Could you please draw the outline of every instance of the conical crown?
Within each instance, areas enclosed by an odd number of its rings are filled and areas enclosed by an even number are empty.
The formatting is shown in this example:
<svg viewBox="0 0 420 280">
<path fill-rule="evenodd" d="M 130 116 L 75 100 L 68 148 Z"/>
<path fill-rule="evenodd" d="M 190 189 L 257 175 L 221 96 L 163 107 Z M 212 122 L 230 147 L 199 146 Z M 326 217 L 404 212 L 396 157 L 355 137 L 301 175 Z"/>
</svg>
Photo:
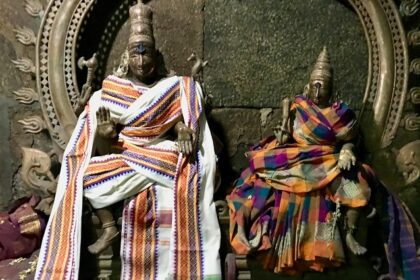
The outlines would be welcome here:
<svg viewBox="0 0 420 280">
<path fill-rule="evenodd" d="M 310 80 L 326 80 L 330 81 L 332 78 L 332 70 L 331 68 L 329 55 L 326 47 L 324 46 L 323 50 L 321 52 L 318 57 L 310 76 Z"/>
<path fill-rule="evenodd" d="M 142 42 L 149 46 L 154 48 L 155 42 L 153 34 L 153 22 L 152 24 L 153 14 L 151 8 L 139 1 L 139 3 L 131 7 L 129 11 L 130 16 L 131 30 L 130 28 L 129 44 L 134 44 L 140 42 Z"/>
</svg>

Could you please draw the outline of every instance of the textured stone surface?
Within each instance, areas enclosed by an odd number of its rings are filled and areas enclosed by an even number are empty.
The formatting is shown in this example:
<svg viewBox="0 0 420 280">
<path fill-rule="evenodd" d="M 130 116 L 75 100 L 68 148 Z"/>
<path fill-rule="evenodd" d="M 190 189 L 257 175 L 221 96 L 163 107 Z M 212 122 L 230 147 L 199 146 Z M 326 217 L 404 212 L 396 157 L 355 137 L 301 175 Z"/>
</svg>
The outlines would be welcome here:
<svg viewBox="0 0 420 280">
<path fill-rule="evenodd" d="M 25 12 L 22 1 L 0 1 L 0 54 L 0 65 L 2 65 L 2 70 L 0 76 L 0 144 L 0 171 L 0 210 L 4 209 L 12 199 L 20 197 L 28 193 L 29 189 L 20 181 L 18 172 L 21 164 L 21 153 L 20 146 L 31 147 L 36 143 L 42 147 L 48 143 L 44 135 L 33 136 L 24 133 L 21 125 L 17 121 L 34 114 L 40 114 L 38 103 L 31 105 L 21 105 L 14 98 L 13 91 L 20 89 L 22 87 L 30 87 L 34 88 L 35 84 L 34 80 L 28 75 L 21 72 L 15 68 L 11 61 L 18 58 L 27 57 L 34 60 L 35 56 L 33 46 L 26 47 L 19 43 L 15 38 L 15 34 L 13 30 L 17 27 L 27 26 L 36 32 L 41 20 L 30 16 Z"/>
<path fill-rule="evenodd" d="M 265 117 L 260 110 L 252 109 L 217 108 L 212 110 L 209 119 L 210 127 L 213 133 L 220 139 L 224 146 L 222 151 L 219 155 L 219 163 L 222 174 L 222 183 L 224 188 L 230 188 L 232 183 L 239 175 L 244 168 L 248 166 L 248 161 L 244 154 L 252 146 L 258 143 L 262 138 L 273 134 L 272 128 L 277 120 L 278 110 L 274 110 Z"/>
<path fill-rule="evenodd" d="M 281 1 L 277 0 L 258 1 L 246 0 L 241 1 L 219 0 L 206 1 L 204 39 L 205 58 L 209 61 L 210 66 L 204 70 L 207 91 L 215 96 L 214 105 L 220 107 L 238 106 L 249 107 L 277 107 L 283 97 L 301 92 L 308 79 L 313 64 L 325 44 L 330 50 L 332 65 L 335 71 L 335 83 L 343 98 L 356 106 L 363 95 L 367 74 L 367 47 L 362 27 L 356 14 L 338 1 L 328 0 Z"/>
</svg>

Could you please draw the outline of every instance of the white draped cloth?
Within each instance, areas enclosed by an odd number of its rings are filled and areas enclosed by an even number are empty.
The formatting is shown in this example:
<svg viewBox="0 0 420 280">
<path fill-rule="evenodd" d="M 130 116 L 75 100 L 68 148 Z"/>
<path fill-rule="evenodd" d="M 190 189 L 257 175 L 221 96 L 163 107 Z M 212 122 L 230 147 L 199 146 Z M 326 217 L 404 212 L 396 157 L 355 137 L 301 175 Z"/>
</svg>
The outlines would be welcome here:
<svg viewBox="0 0 420 280">
<path fill-rule="evenodd" d="M 159 131 L 154 135 L 154 121 L 162 119 L 165 124 L 173 124 L 180 114 L 186 123 L 193 123 L 195 109 L 197 104 L 202 108 L 202 94 L 200 86 L 191 79 L 175 76 L 161 81 L 151 88 L 138 87 L 127 80 L 109 76 L 104 83 L 103 89 L 92 96 L 86 109 L 80 116 L 73 134 L 65 151 L 55 200 L 52 212 L 42 244 L 35 279 L 77 279 L 79 275 L 79 265 L 81 230 L 82 195 L 88 198 L 94 208 L 102 208 L 126 199 L 123 216 L 121 247 L 122 268 L 121 279 L 221 279 L 219 254 L 220 232 L 213 198 L 215 167 L 215 156 L 211 134 L 204 113 L 200 111 L 196 120 L 197 150 L 193 153 L 197 163 L 190 173 L 197 177 L 197 187 L 193 186 L 189 177 L 187 187 L 193 187 L 197 192 L 197 211 L 191 213 L 179 203 L 180 181 L 185 156 L 176 152 L 176 143 Z M 92 153 L 97 125 L 96 112 L 102 106 L 109 108 L 112 117 L 125 127 L 118 137 L 121 153 L 93 157 Z M 186 232 L 191 240 L 195 239 L 198 246 L 186 250 L 179 232 Z M 195 221 L 193 231 L 187 230 L 192 224 L 182 224 L 185 209 Z M 134 134 L 144 125 L 151 130 L 150 135 Z M 186 261 L 177 255 L 181 254 L 188 256 Z M 135 90 L 139 91 L 139 96 L 135 96 Z M 176 109 L 180 103 L 179 114 Z M 186 266 L 188 272 L 181 267 Z M 104 166 L 110 169 L 105 171 Z"/>
</svg>

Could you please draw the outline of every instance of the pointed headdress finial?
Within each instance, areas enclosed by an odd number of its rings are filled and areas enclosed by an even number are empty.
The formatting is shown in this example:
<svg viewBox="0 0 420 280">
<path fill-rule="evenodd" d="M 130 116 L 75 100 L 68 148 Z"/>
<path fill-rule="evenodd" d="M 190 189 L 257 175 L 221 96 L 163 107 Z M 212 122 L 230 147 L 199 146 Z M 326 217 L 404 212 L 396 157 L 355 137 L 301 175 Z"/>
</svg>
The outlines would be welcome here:
<svg viewBox="0 0 420 280">
<path fill-rule="evenodd" d="M 315 80 L 319 79 L 324 80 L 331 80 L 332 78 L 332 71 L 330 63 L 330 58 L 326 46 L 324 46 L 323 49 L 319 55 L 312 71 L 310 77 L 311 80 Z"/>
<path fill-rule="evenodd" d="M 131 30 L 130 28 L 129 44 L 133 44 L 141 42 L 150 47 L 154 48 L 155 44 L 153 33 L 153 14 L 151 8 L 147 5 L 144 4 L 142 0 L 138 0 L 138 3 L 130 8 L 129 12 L 130 16 Z"/>
</svg>

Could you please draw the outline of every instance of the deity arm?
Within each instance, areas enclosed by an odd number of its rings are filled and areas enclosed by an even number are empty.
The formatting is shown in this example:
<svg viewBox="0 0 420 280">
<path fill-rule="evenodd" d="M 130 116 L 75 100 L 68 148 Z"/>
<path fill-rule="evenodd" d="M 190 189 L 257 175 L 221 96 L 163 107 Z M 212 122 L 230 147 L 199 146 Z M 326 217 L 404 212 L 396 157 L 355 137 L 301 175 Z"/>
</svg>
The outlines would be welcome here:
<svg viewBox="0 0 420 280">
<path fill-rule="evenodd" d="M 338 133 L 336 135 L 337 142 L 342 145 L 339 156 L 339 162 L 338 164 L 341 169 L 350 169 L 351 165 L 355 165 L 356 161 L 356 153 L 355 149 L 356 145 L 353 143 L 357 143 L 359 134 L 359 127 L 358 123 L 355 118 L 351 125 L 343 129 Z"/>
<path fill-rule="evenodd" d="M 116 121 L 113 119 L 111 117 L 109 109 L 104 107 L 100 107 L 96 113 L 97 119 L 97 127 L 95 135 L 94 143 L 93 148 L 93 153 L 97 152 L 100 155 L 110 154 L 112 145 L 116 140 L 118 136 L 120 128 Z"/>
<path fill-rule="evenodd" d="M 97 154 L 98 155 L 106 155 L 111 153 L 111 149 L 113 141 L 111 141 L 111 139 L 104 138 L 96 134 L 95 137 L 93 145 L 92 154 L 93 155 Z"/>
<path fill-rule="evenodd" d="M 196 137 L 194 131 L 185 124 L 181 118 L 179 118 L 173 128 L 174 131 L 177 137 L 178 151 L 184 154 L 190 154 L 193 152 L 195 144 Z"/>
<path fill-rule="evenodd" d="M 293 115 L 290 110 L 290 99 L 287 97 L 283 99 L 281 106 L 282 114 L 282 118 L 274 128 L 273 130 L 276 137 L 280 145 L 284 144 L 291 140 Z"/>
<path fill-rule="evenodd" d="M 344 144 L 343 144 L 340 151 L 338 161 L 338 167 L 341 169 L 350 170 L 352 166 L 356 165 L 355 145 L 351 142 L 348 142 Z"/>
</svg>

